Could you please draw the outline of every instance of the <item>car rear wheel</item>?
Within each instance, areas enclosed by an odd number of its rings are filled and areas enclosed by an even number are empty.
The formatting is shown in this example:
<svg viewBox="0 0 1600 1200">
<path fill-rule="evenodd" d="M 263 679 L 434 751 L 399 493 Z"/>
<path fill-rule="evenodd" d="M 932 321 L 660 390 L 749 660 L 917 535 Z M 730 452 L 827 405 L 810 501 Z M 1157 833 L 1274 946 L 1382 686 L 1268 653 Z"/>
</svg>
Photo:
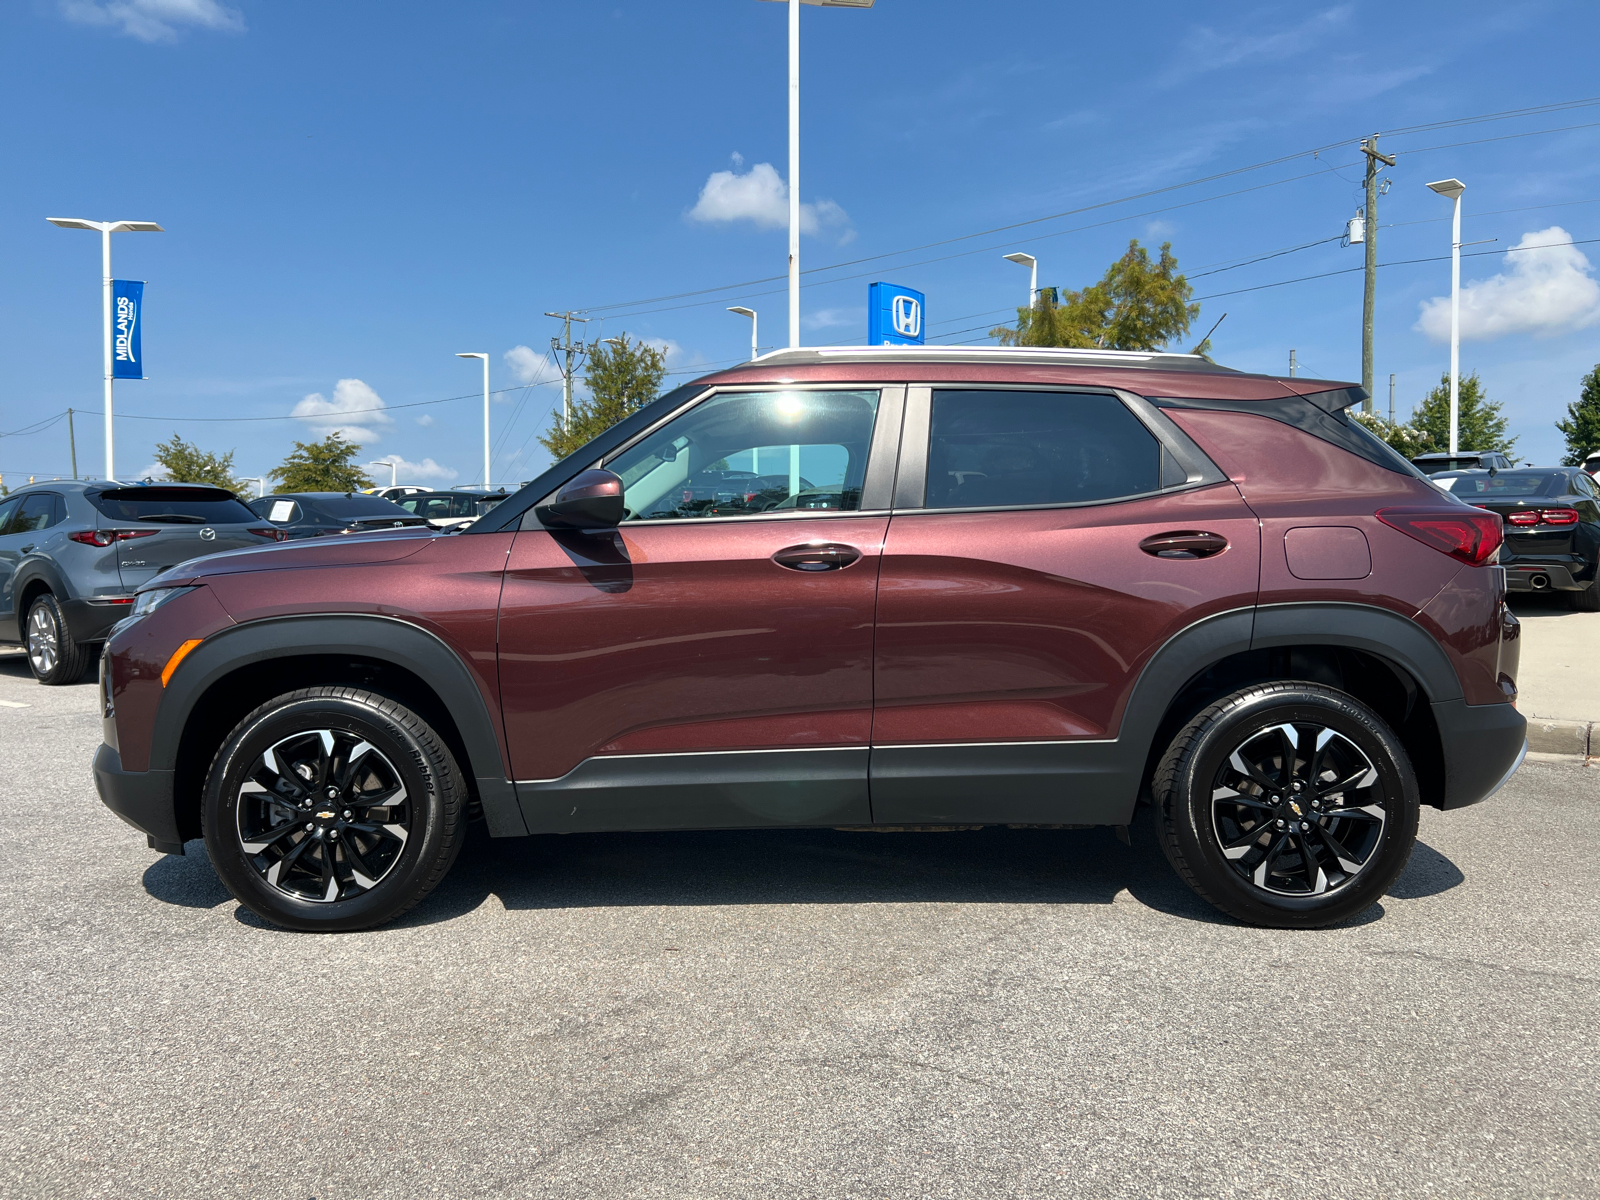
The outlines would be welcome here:
<svg viewBox="0 0 1600 1200">
<path fill-rule="evenodd" d="M 37 681 L 46 685 L 65 685 L 74 683 L 82 678 L 92 659 L 89 648 L 77 642 L 72 636 L 56 599 L 51 593 L 44 593 L 32 602 L 26 618 L 26 647 L 29 666 Z"/>
<path fill-rule="evenodd" d="M 272 923 L 302 931 L 346 931 L 372 927 L 394 919 L 423 899 L 442 879 L 457 855 L 464 831 L 465 781 L 447 745 L 424 720 L 390 699 L 356 688 L 320 687 L 279 696 L 253 711 L 234 729 L 213 760 L 203 800 L 203 827 L 208 852 L 221 880 L 244 906 Z"/>
<path fill-rule="evenodd" d="M 1408 862 L 1417 831 L 1420 792 L 1406 750 L 1381 718 L 1350 695 L 1311 683 L 1287 682 L 1245 688 L 1204 709 L 1180 731 L 1157 768 L 1153 790 L 1159 806 L 1163 847 L 1176 870 L 1202 897 L 1239 920 L 1271 927 L 1310 928 L 1344 920 L 1366 909 L 1384 894 Z"/>
<path fill-rule="evenodd" d="M 1600 612 L 1600 581 L 1592 583 L 1584 589 L 1568 593 L 1570 606 L 1576 611 L 1583 612 Z"/>
</svg>

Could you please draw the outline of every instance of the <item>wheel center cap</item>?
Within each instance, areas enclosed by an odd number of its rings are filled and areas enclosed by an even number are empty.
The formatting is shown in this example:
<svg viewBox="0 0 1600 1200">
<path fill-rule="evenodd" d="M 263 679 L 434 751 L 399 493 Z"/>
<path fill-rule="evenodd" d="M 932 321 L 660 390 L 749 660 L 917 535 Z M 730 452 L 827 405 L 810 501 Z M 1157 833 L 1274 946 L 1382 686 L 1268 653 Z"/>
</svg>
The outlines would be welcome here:
<svg viewBox="0 0 1600 1200">
<path fill-rule="evenodd" d="M 1291 800 L 1289 803 L 1289 807 L 1296 817 L 1299 817 L 1304 815 L 1303 811 L 1297 802 Z"/>
<path fill-rule="evenodd" d="M 334 819 L 336 814 L 332 811 L 320 811 L 314 814 L 318 820 L 330 821 Z"/>
</svg>

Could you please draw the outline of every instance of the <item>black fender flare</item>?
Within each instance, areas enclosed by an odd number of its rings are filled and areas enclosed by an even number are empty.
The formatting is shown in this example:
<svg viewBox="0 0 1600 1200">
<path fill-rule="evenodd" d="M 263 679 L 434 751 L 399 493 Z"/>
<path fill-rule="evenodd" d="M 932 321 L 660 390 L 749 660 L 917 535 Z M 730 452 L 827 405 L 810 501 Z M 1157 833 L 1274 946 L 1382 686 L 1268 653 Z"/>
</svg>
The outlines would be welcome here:
<svg viewBox="0 0 1600 1200">
<path fill-rule="evenodd" d="M 15 622 L 16 640 L 20 642 L 25 639 L 24 623 L 27 617 L 22 600 L 32 584 L 42 581 L 47 589 L 62 603 L 77 598 L 56 564 L 47 557 L 35 554 L 24 557 L 18 565 L 7 585 L 10 592 L 12 609 L 11 618 Z"/>
<path fill-rule="evenodd" d="M 1281 646 L 1330 645 L 1363 651 L 1409 673 L 1432 704 L 1462 700 L 1461 682 L 1440 644 L 1419 625 L 1393 611 L 1369 605 L 1332 602 L 1280 603 L 1229 611 L 1202 620 L 1170 636 L 1142 670 L 1123 713 L 1117 741 L 1126 770 L 1142 772 L 1158 729 L 1171 704 L 1189 683 L 1208 668 L 1237 653 Z"/>
<path fill-rule="evenodd" d="M 513 782 L 508 778 L 493 715 L 471 673 L 454 649 L 430 631 L 400 618 L 362 614 L 314 614 L 264 618 L 239 624 L 209 637 L 185 658 L 163 695 L 152 732 L 150 769 L 175 770 L 183 733 L 196 706 L 212 686 L 243 666 L 271 659 L 304 654 L 344 654 L 389 663 L 416 676 L 434 691 L 454 722 L 470 761 L 463 764 L 473 777 L 492 836 L 516 836 L 526 834 Z"/>
</svg>

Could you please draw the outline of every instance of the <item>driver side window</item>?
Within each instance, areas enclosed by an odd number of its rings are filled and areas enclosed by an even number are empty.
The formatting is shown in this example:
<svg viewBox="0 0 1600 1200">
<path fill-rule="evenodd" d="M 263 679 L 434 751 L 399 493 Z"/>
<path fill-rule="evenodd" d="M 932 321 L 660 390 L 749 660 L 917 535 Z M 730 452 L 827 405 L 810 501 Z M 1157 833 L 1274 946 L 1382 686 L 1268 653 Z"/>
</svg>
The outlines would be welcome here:
<svg viewBox="0 0 1600 1200">
<path fill-rule="evenodd" d="M 879 396 L 877 391 L 794 391 L 720 394 L 700 404 L 604 465 L 623 479 L 628 521 L 744 516 L 795 511 L 851 511 L 858 510 Z"/>
</svg>

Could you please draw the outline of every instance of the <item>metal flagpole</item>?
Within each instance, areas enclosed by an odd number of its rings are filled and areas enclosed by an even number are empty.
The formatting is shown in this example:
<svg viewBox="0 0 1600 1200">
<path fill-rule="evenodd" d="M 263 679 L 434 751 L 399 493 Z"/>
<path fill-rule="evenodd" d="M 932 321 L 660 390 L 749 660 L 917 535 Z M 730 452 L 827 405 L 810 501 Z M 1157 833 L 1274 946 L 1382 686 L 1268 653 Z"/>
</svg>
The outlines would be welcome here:
<svg viewBox="0 0 1600 1200">
<path fill-rule="evenodd" d="M 789 290 L 789 348 L 797 348 L 800 344 L 800 147 L 800 76 L 799 72 L 800 0 L 789 0 Z"/>
<path fill-rule="evenodd" d="M 112 298 L 111 223 L 103 223 L 101 227 L 103 250 L 103 333 L 105 476 L 108 482 L 115 480 L 114 467 Z"/>
</svg>

